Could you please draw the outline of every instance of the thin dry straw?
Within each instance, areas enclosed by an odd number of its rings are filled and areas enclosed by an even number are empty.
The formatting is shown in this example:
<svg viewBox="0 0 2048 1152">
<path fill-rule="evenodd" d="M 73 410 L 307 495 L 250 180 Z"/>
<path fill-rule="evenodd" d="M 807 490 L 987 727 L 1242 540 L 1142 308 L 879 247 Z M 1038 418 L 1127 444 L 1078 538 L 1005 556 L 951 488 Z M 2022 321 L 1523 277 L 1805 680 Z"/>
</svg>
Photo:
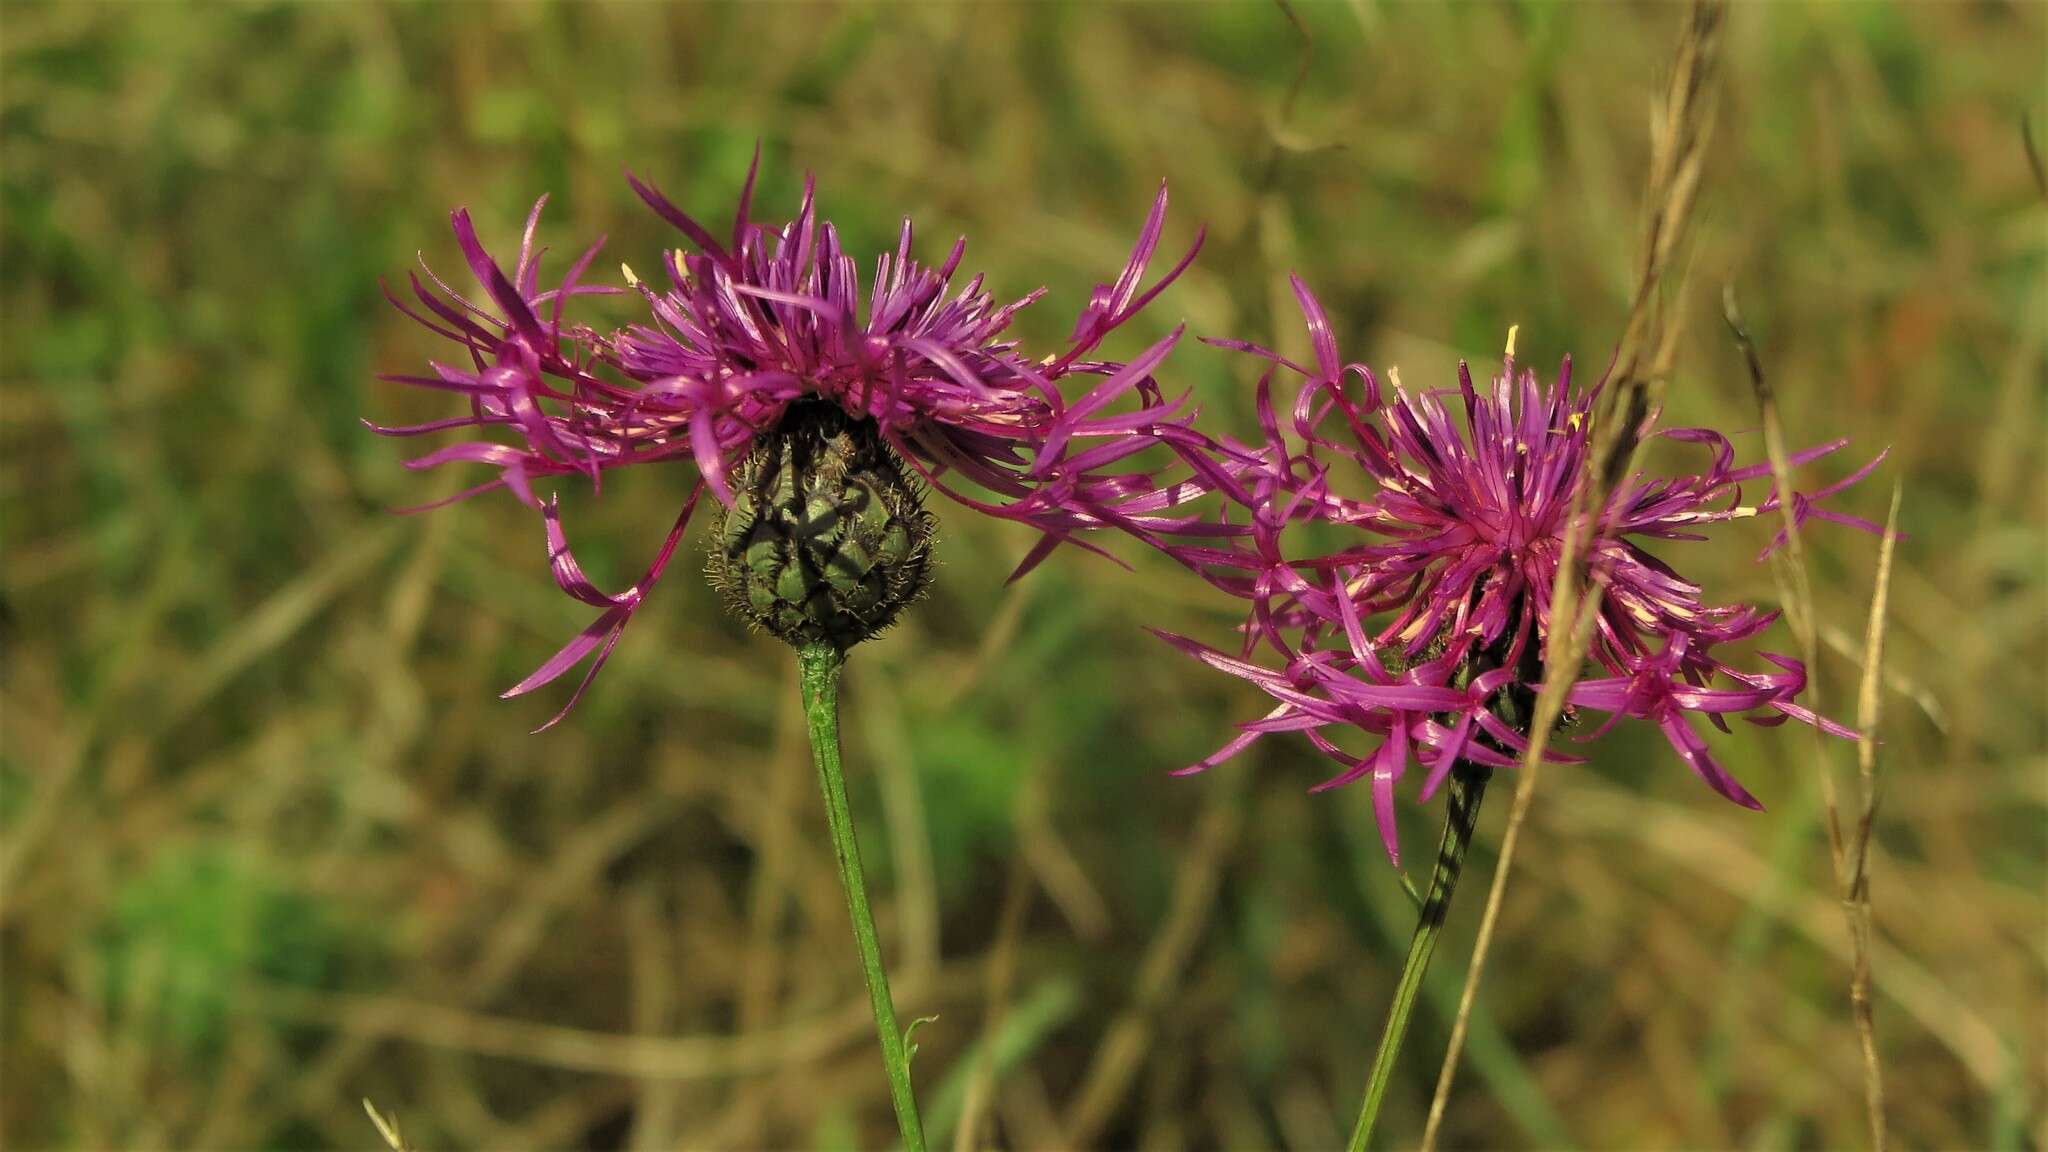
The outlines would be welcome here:
<svg viewBox="0 0 2048 1152">
<path fill-rule="evenodd" d="M 1695 0 L 1680 42 L 1667 101 L 1654 123 L 1643 263 L 1607 388 L 1600 399 L 1588 480 L 1576 497 L 1553 587 L 1550 619 L 1564 625 L 1551 633 L 1544 655 L 1545 677 L 1535 704 L 1499 856 L 1421 1143 L 1425 1152 L 1436 1145 L 1520 835 L 1532 802 L 1544 751 L 1560 716 L 1566 690 L 1575 679 L 1587 651 L 1599 604 L 1599 589 L 1580 590 L 1578 572 L 1593 510 L 1606 507 L 1608 491 L 1629 472 L 1638 446 L 1636 433 L 1651 407 L 1676 347 L 1675 330 L 1665 329 L 1659 289 L 1684 236 L 1696 198 L 1705 145 L 1711 133 L 1720 32 L 1726 11 L 1724 0 Z M 1638 368 L 1653 335 L 1658 343 L 1648 375 Z"/>
<path fill-rule="evenodd" d="M 410 1152 L 409 1146 L 405 1143 L 395 1118 L 386 1116 L 380 1112 L 369 1099 L 365 1098 L 362 1102 L 364 1108 L 380 1137 L 393 1152 Z"/>
<path fill-rule="evenodd" d="M 1845 845 L 1833 769 L 1818 728 L 1812 728 L 1814 769 L 1821 786 L 1832 866 L 1852 945 L 1851 1000 L 1863 1058 L 1863 1077 L 1873 1148 L 1886 1147 L 1882 1078 L 1869 993 L 1871 914 L 1868 889 L 1867 844 L 1876 809 L 1874 724 L 1862 728 L 1859 755 L 1860 811 L 1854 856 Z M 1760 412 L 1766 451 L 1772 470 L 1787 547 L 1773 556 L 1773 570 L 1790 623 L 1807 666 L 1809 706 L 1821 708 L 1816 615 L 1794 501 L 1795 494 L 1781 416 L 1752 341 L 1742 322 L 1732 286 L 1723 286 L 1724 317 L 1744 357 Z M 1881 666 L 1882 618 L 1895 521 L 1888 526 L 1882 548 L 1879 588 L 1866 641 L 1865 692 L 1876 696 L 1875 670 Z M 1875 716 L 1875 699 L 1865 698 L 1871 717 Z M 1898 492 L 1895 488 L 1893 512 L 1896 516 Z"/>
<path fill-rule="evenodd" d="M 1850 901 L 1857 914 L 1852 917 L 1852 945 L 1856 953 L 1851 992 L 1864 1057 L 1868 1108 L 1875 1148 L 1885 1144 L 1883 1085 L 1876 1043 L 1871 991 L 1872 926 L 1869 871 L 1871 834 L 1881 798 L 1877 768 L 1878 734 L 1881 714 L 1883 658 L 1891 570 L 1895 549 L 1902 485 L 1895 483 L 1880 551 L 1874 592 L 1866 631 L 1865 662 L 1859 690 L 1858 715 L 1859 738 L 1858 765 L 1864 803 L 1852 856 Z"/>
</svg>

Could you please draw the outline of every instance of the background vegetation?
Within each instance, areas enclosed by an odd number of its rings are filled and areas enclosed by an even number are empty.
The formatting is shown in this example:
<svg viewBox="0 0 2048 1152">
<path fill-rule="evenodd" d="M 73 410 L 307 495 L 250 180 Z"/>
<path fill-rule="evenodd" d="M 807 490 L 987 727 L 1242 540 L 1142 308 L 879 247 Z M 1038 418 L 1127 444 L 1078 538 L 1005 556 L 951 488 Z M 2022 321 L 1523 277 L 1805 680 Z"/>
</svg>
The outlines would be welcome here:
<svg viewBox="0 0 2048 1152">
<path fill-rule="evenodd" d="M 1127 248 L 1159 179 L 1173 183 L 1169 246 L 1212 226 L 1205 258 L 1116 349 L 1128 353 L 1184 315 L 1194 331 L 1302 344 L 1283 279 L 1298 268 L 1331 306 L 1347 353 L 1427 383 L 1496 354 L 1511 322 L 1529 362 L 1601 366 L 1625 311 L 1649 114 L 1681 15 L 1673 6 L 1356 4 L 1302 4 L 1313 56 L 1273 5 L 15 4 L 0 9 L 0 328 L 4 750 L 0 752 L 0 1142 L 16 1147 L 365 1147 L 370 1095 L 423 1147 L 846 1147 L 884 1142 L 888 1112 L 797 716 L 793 660 L 725 620 L 689 562 L 660 590 L 577 715 L 531 737 L 554 703 L 495 697 L 587 620 L 548 580 L 536 518 L 502 495 L 414 520 L 384 510 L 451 491 L 458 476 L 416 477 L 357 422 L 445 411 L 372 378 L 440 351 L 376 293 L 414 257 L 459 271 L 444 213 L 465 204 L 501 246 L 542 191 L 557 254 L 609 232 L 606 267 L 673 242 L 623 186 L 627 166 L 721 219 L 759 139 L 764 216 L 791 211 L 804 170 L 856 250 L 880 249 L 909 212 L 933 256 L 960 231 L 1000 296 L 1051 286 L 1025 330 L 1054 338 Z M 1677 421 L 1751 429 L 1757 417 L 1714 297 L 1734 282 L 1798 444 L 1844 435 L 1893 459 L 1844 506 L 1881 519 L 1893 480 L 1905 483 L 1875 872 L 1877 1023 L 1902 1146 L 2045 1147 L 2044 773 L 2043 196 L 2019 124 L 2044 119 L 2042 6 L 1854 3 L 1738 8 L 1684 314 L 1691 330 L 1668 406 Z M 1308 798 L 1321 765 L 1284 739 L 1202 778 L 1167 779 L 1254 707 L 1249 693 L 1145 637 L 1140 621 L 1221 639 L 1234 607 L 1147 557 L 1131 573 L 1074 552 L 1005 590 L 1024 535 L 948 510 L 936 593 L 852 666 L 848 748 L 904 1016 L 920 1017 L 919 1090 L 941 1135 L 977 1095 L 987 1141 L 1022 1147 L 1329 1147 L 1349 1122 L 1413 915 L 1356 792 Z M 1448 1127 L 1456 1146 L 1857 1146 L 1865 1138 L 1846 954 L 1803 736 L 1743 728 L 1715 745 L 1771 810 L 1758 816 L 1714 800 L 1652 735 L 1606 741 L 1590 765 L 1543 779 Z M 660 471 L 569 494 L 580 553 L 608 586 L 639 570 L 686 480 Z M 1877 548 L 1865 535 L 1815 533 L 1824 708 L 1849 717 Z M 1460 897 L 1382 1127 L 1393 1143 L 1416 1136 L 1484 886 Z M 1168 363 L 1223 426 L 1247 416 L 1247 364 L 1190 342 Z M 1721 598 L 1776 599 L 1755 525 L 1688 565 Z M 1489 870 L 1505 803 L 1483 820 L 1473 867 Z M 1407 808 L 1405 841 L 1429 840 L 1442 813 Z"/>
</svg>

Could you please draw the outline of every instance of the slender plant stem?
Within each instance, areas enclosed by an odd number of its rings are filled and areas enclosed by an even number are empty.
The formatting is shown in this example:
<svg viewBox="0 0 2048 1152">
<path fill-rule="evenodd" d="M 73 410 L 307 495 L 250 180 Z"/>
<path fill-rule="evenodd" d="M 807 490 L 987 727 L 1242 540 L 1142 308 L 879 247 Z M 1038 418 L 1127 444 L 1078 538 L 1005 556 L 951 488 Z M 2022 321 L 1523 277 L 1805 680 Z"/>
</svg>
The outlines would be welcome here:
<svg viewBox="0 0 2048 1152">
<path fill-rule="evenodd" d="M 799 649 L 801 691 L 815 763 L 819 773 L 836 858 L 870 998 L 901 1136 L 907 1152 L 925 1152 L 925 1140 L 915 1102 L 905 1036 L 898 1024 L 869 904 L 842 770 L 838 722 L 838 685 L 845 654 L 826 644 L 812 644 Z"/>
<path fill-rule="evenodd" d="M 1490 770 L 1461 764 L 1454 770 L 1448 793 L 1448 809 L 1437 861 L 1390 1007 L 1367 1087 L 1363 1106 L 1349 1143 L 1350 1152 L 1364 1152 L 1370 1139 L 1437 939 L 1471 839 Z"/>
</svg>

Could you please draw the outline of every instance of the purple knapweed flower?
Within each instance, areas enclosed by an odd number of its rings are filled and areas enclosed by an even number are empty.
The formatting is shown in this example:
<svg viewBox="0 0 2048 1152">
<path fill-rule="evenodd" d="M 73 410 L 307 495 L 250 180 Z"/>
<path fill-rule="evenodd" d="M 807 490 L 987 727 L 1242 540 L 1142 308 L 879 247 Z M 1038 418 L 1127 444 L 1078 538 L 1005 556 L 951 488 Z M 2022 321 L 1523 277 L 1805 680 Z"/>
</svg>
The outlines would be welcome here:
<svg viewBox="0 0 2048 1152">
<path fill-rule="evenodd" d="M 1327 316 L 1305 285 L 1294 280 L 1316 358 L 1306 367 L 1242 341 L 1211 341 L 1273 362 L 1258 388 L 1263 446 L 1229 445 L 1231 484 L 1217 486 L 1250 514 L 1246 540 L 1196 556 L 1215 582 L 1251 600 L 1242 653 L 1236 657 L 1173 634 L 1162 638 L 1218 669 L 1256 684 L 1277 706 L 1187 773 L 1213 766 L 1269 732 L 1300 731 L 1344 769 L 1316 792 L 1369 777 L 1377 820 L 1389 856 L 1398 860 L 1393 791 L 1414 758 L 1427 770 L 1419 795 L 1426 802 L 1460 761 L 1491 768 L 1511 766 L 1526 749 L 1526 710 L 1541 682 L 1552 589 L 1575 496 L 1590 482 L 1591 414 L 1601 386 L 1573 391 L 1568 357 L 1550 387 L 1513 362 L 1513 343 L 1490 389 L 1479 390 L 1461 362 L 1458 388 L 1408 393 L 1393 375 L 1390 403 L 1370 368 L 1341 362 Z M 1745 604 L 1708 605 L 1700 588 L 1646 548 L 1651 542 L 1694 540 L 1710 525 L 1777 510 L 1776 497 L 1745 507 L 1740 485 L 1770 476 L 1768 463 L 1736 468 L 1728 439 L 1702 428 L 1658 429 L 1652 412 L 1639 434 L 1697 446 L 1711 457 L 1702 473 L 1662 477 L 1636 475 L 1617 485 L 1593 524 L 1585 572 L 1599 605 L 1588 664 L 1566 697 L 1569 709 L 1610 715 L 1586 740 L 1626 718 L 1655 723 L 1688 767 L 1720 795 L 1751 809 L 1762 807 L 1715 759 L 1689 720 L 1696 713 L 1723 730 L 1731 713 L 1768 726 L 1793 718 L 1847 738 L 1855 733 L 1794 702 L 1806 683 L 1800 662 L 1767 652 L 1768 672 L 1743 671 L 1721 661 L 1715 649 L 1762 632 L 1778 615 Z M 1311 522 L 1363 538 L 1309 559 L 1290 558 L 1281 543 L 1287 528 Z M 1852 476 L 1794 501 L 1795 519 L 1819 518 L 1878 532 L 1877 525 L 1817 505 L 1868 474 L 1883 454 Z M 1299 449 L 1290 445 L 1271 394 L 1275 370 L 1302 378 L 1288 421 Z M 1382 738 L 1376 749 L 1361 757 L 1330 738 L 1348 729 Z M 1793 456 L 1795 466 L 1835 452 L 1847 442 L 1838 440 Z M 1338 489 L 1360 479 L 1369 490 L 1351 497 Z M 1270 668 L 1255 661 L 1263 649 L 1279 663 Z"/>
<path fill-rule="evenodd" d="M 716 237 L 650 186 L 628 176 L 635 193 L 690 241 L 690 249 L 665 253 L 666 288 L 643 282 L 622 266 L 626 288 L 583 284 L 603 240 L 582 253 L 555 287 L 542 288 L 535 236 L 544 197 L 529 216 L 517 261 L 508 272 L 482 245 L 466 211 L 453 212 L 453 232 L 486 300 L 472 303 L 432 273 L 409 278 L 417 304 L 391 297 L 405 313 L 462 348 L 461 361 L 384 379 L 464 395 L 470 410 L 458 418 L 376 431 L 402 437 L 458 429 L 484 434 L 410 460 L 410 468 L 474 462 L 498 468 L 498 476 L 451 499 L 503 487 L 542 512 L 554 578 L 566 594 L 601 610 L 591 625 L 505 695 L 520 695 L 552 682 L 595 652 L 590 668 L 553 725 L 575 705 L 666 568 L 704 490 L 732 509 L 734 471 L 798 404 L 815 413 L 828 403 L 945 495 L 982 513 L 1027 524 L 1044 535 L 1017 567 L 1020 575 L 1065 541 L 1101 552 L 1075 533 L 1111 525 L 1167 550 L 1219 528 L 1173 510 L 1211 487 L 1187 395 L 1165 398 L 1152 374 L 1182 334 L 1179 328 L 1128 362 L 1092 358 L 1102 340 L 1146 305 L 1190 264 L 1202 239 L 1149 289 L 1141 285 L 1162 236 L 1167 196 L 1163 185 L 1120 276 L 1094 290 L 1063 350 L 1034 359 L 1004 334 L 1015 315 L 1043 292 L 998 307 L 978 275 L 955 292 L 964 239 L 936 269 L 914 262 L 907 218 L 895 253 L 877 257 L 865 301 L 858 267 L 830 223 L 817 219 L 808 178 L 796 219 L 773 231 L 748 219 L 755 172 L 750 170 L 728 240 Z M 568 547 L 555 497 L 536 493 L 536 481 L 580 474 L 596 485 L 607 470 L 664 461 L 689 468 L 680 512 L 644 576 L 621 593 L 605 593 L 584 575 Z M 608 334 L 567 320 L 564 312 L 578 296 L 634 294 L 645 304 L 646 319 Z M 1170 482 L 1162 474 L 1178 458 L 1191 475 Z M 1166 447 L 1141 467 L 1131 459 L 1157 445 Z M 1070 398 L 1061 388 L 1077 380 L 1086 386 Z M 923 512 L 901 514 L 916 529 Z"/>
</svg>

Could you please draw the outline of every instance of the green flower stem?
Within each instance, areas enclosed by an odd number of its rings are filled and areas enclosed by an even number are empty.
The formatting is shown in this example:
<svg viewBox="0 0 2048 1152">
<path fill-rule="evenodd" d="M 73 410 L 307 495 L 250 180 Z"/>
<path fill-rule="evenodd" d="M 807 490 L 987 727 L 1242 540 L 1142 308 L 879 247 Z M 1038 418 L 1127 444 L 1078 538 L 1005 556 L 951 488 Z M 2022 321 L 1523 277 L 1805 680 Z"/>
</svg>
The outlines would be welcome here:
<svg viewBox="0 0 2048 1152">
<path fill-rule="evenodd" d="M 1447 912 L 1477 820 L 1478 810 L 1491 770 L 1461 764 L 1454 769 L 1448 792 L 1448 811 L 1438 858 L 1392 1001 L 1371 1072 L 1362 1109 L 1348 1146 L 1351 1152 L 1364 1152 L 1372 1134 L 1425 972 Z"/>
<path fill-rule="evenodd" d="M 820 777 L 833 844 L 870 998 L 901 1136 L 907 1152 L 924 1152 L 926 1144 L 915 1102 L 905 1036 L 898 1024 L 867 896 L 842 769 L 838 724 L 838 685 L 845 654 L 831 645 L 819 643 L 798 648 L 801 690 L 815 763 Z"/>
</svg>

